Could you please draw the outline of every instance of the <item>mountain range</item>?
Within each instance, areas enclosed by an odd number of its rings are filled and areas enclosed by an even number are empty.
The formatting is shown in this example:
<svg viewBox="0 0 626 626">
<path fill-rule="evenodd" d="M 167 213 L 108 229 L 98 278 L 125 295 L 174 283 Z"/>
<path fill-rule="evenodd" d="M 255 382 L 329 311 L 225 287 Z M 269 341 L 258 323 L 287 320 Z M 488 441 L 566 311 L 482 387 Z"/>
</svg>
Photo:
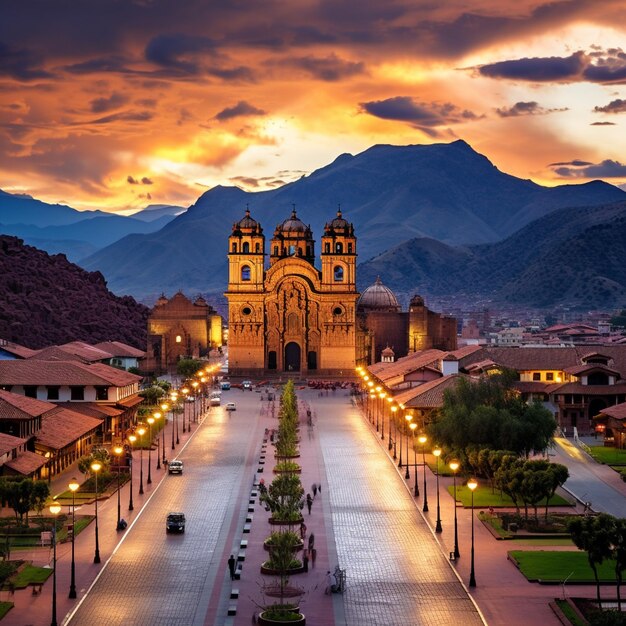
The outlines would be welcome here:
<svg viewBox="0 0 626 626">
<path fill-rule="evenodd" d="M 319 241 L 324 223 L 333 218 L 339 203 L 346 218 L 355 224 L 360 259 L 364 261 L 412 239 L 428 237 L 448 245 L 491 243 L 502 240 L 533 221 L 563 207 L 596 205 L 626 198 L 626 193 L 600 180 L 578 185 L 547 187 L 500 172 L 485 156 L 476 152 L 463 140 L 447 144 L 400 146 L 377 145 L 357 155 L 343 154 L 330 164 L 294 182 L 270 191 L 247 192 L 235 187 L 216 187 L 206 192 L 186 211 L 157 232 L 141 235 L 130 235 L 80 261 L 86 269 L 102 271 L 114 293 L 131 293 L 139 297 L 182 290 L 207 293 L 224 291 L 227 279 L 227 240 L 234 222 L 242 218 L 246 205 L 263 227 L 269 244 L 275 225 L 288 218 L 294 205 L 301 220 L 313 227 L 314 237 Z"/>
</svg>

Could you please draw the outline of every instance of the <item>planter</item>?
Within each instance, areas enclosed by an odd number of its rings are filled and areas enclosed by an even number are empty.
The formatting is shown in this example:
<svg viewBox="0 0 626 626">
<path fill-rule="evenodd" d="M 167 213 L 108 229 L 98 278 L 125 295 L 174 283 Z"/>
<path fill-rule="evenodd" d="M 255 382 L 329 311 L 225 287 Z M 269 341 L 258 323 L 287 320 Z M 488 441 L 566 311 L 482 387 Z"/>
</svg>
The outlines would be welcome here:
<svg viewBox="0 0 626 626">
<path fill-rule="evenodd" d="M 279 570 L 261 565 L 260 570 L 262 574 L 269 575 L 279 575 L 282 573 Z M 284 573 L 287 577 L 295 574 L 303 573 L 305 571 L 303 565 L 299 566 L 301 567 L 296 567 L 287 569 Z"/>
<path fill-rule="evenodd" d="M 305 519 L 301 516 L 296 520 L 283 520 L 277 519 L 270 517 L 268 521 L 271 525 L 286 525 L 293 526 L 300 525 Z"/>
<path fill-rule="evenodd" d="M 303 613 L 297 613 L 299 619 L 286 621 L 284 620 L 279 621 L 271 619 L 265 618 L 264 613 L 266 612 L 262 611 L 257 619 L 257 623 L 262 626 L 273 626 L 280 625 L 284 626 L 286 624 L 290 625 L 303 626 L 306 624 L 306 619 Z"/>
<path fill-rule="evenodd" d="M 275 455 L 275 460 L 280 461 L 294 459 L 296 458 L 300 458 L 300 453 L 296 453 L 298 454 L 283 456 Z"/>
<path fill-rule="evenodd" d="M 273 472 L 277 474 L 289 473 L 294 474 L 301 474 L 302 470 L 301 468 L 295 469 L 279 469 L 273 468 Z"/>
<path fill-rule="evenodd" d="M 293 547 L 293 550 L 296 551 L 302 550 L 304 545 L 302 541 L 301 541 Z M 272 545 L 267 543 L 268 542 L 263 542 L 263 546 L 266 551 L 271 551 L 271 550 L 273 546 Z"/>
</svg>

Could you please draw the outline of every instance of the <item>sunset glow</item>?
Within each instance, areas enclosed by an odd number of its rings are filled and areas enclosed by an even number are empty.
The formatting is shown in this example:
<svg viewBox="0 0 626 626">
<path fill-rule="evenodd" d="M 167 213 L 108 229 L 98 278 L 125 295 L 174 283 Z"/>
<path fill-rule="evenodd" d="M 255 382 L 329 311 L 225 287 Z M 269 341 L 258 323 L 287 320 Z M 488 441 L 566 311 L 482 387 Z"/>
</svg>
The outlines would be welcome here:
<svg viewBox="0 0 626 626">
<path fill-rule="evenodd" d="M 370 0 L 273 2 L 259 8 L 237 0 L 215 3 L 167 0 L 100 0 L 63 7 L 43 0 L 25 0 L 0 7 L 0 189 L 12 193 L 27 193 L 48 202 L 63 202 L 80 209 L 127 211 L 155 203 L 190 205 L 204 190 L 218 184 L 235 185 L 251 191 L 275 188 L 327 164 L 344 152 L 357 153 L 376 143 L 405 144 L 445 142 L 463 138 L 505 172 L 550 185 L 601 178 L 616 185 L 626 183 L 626 54 L 622 48 L 626 27 L 626 6 L 622 1 L 565 0 L 553 3 L 458 0 L 443 3 L 397 0 L 381 3 Z"/>
</svg>

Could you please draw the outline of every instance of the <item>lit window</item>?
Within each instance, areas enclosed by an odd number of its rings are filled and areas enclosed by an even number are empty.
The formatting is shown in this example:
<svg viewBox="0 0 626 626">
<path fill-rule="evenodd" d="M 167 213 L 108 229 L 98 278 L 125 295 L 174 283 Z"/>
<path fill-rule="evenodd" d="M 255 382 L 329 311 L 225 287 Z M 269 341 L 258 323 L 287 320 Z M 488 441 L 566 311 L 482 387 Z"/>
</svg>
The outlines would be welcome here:
<svg viewBox="0 0 626 626">
<path fill-rule="evenodd" d="M 338 242 L 335 245 L 335 252 L 338 253 L 343 253 L 343 247 L 342 243 Z"/>
<path fill-rule="evenodd" d="M 182 341 L 182 336 L 180 335 L 176 335 L 175 340 L 176 343 L 181 343 Z"/>
<path fill-rule="evenodd" d="M 546 374 L 546 381 L 553 381 L 554 379 L 554 374 L 553 372 L 549 372 L 547 373 Z"/>
</svg>

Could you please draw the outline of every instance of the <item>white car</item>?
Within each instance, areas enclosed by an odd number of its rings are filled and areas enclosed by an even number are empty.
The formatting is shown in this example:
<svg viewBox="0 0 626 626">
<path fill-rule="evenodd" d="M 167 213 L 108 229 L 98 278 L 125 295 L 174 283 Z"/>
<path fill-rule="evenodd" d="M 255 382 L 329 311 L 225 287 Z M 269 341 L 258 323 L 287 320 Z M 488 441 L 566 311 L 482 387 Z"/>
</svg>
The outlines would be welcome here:
<svg viewBox="0 0 626 626">
<path fill-rule="evenodd" d="M 225 407 L 226 411 L 235 411 L 236 409 L 236 404 L 233 402 L 228 402 Z"/>
<path fill-rule="evenodd" d="M 182 474 L 183 472 L 183 462 L 179 460 L 173 460 L 169 462 L 168 469 L 168 473 L 171 474 L 176 474 L 174 473 Z"/>
</svg>

